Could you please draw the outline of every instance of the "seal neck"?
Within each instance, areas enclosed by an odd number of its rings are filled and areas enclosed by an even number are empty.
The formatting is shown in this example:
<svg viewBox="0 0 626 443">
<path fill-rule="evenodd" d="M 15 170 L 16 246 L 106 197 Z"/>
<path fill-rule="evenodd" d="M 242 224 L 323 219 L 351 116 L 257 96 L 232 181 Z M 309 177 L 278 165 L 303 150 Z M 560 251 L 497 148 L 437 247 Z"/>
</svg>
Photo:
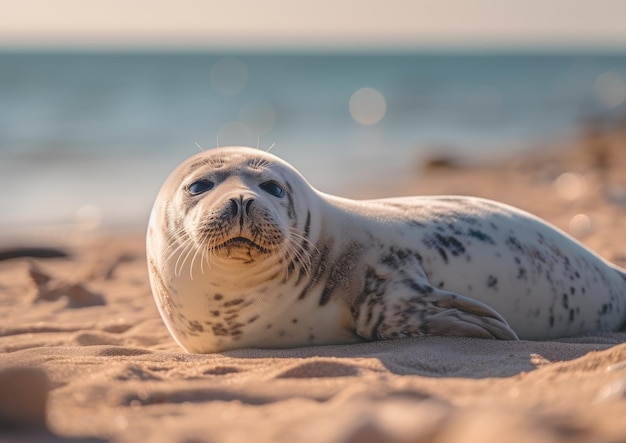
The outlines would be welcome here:
<svg viewBox="0 0 626 443">
<path fill-rule="evenodd" d="M 276 275 L 276 261 L 272 256 L 260 262 L 254 263 L 237 263 L 227 259 L 221 260 L 212 260 L 210 267 L 204 269 L 204 275 L 210 285 L 217 286 L 224 286 L 249 289 L 263 284 Z"/>
</svg>

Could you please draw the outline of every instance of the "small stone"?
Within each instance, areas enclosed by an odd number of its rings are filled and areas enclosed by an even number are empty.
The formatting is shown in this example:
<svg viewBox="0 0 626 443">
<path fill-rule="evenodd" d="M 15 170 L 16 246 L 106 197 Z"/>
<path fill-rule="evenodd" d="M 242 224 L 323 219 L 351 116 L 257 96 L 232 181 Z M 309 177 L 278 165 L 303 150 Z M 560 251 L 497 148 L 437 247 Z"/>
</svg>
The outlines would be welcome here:
<svg viewBox="0 0 626 443">
<path fill-rule="evenodd" d="M 43 369 L 29 367 L 14 367 L 0 370 L 0 429 L 7 429 L 26 428 L 30 429 L 39 428 L 46 428 L 46 410 L 49 388 L 48 377 Z"/>
</svg>

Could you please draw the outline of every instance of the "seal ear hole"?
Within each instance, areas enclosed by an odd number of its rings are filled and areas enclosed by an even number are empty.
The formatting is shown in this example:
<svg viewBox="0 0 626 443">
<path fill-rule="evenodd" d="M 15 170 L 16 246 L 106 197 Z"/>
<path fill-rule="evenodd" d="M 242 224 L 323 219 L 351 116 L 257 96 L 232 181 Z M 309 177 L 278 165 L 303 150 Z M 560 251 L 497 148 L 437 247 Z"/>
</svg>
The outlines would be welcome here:
<svg viewBox="0 0 626 443">
<path fill-rule="evenodd" d="M 188 190 L 191 195 L 198 195 L 213 189 L 215 184 L 211 181 L 206 179 L 202 179 L 189 184 Z"/>
<path fill-rule="evenodd" d="M 285 194 L 283 187 L 276 182 L 274 181 L 268 181 L 261 184 L 260 183 L 260 188 L 264 191 L 273 196 L 278 198 L 282 198 Z"/>
</svg>

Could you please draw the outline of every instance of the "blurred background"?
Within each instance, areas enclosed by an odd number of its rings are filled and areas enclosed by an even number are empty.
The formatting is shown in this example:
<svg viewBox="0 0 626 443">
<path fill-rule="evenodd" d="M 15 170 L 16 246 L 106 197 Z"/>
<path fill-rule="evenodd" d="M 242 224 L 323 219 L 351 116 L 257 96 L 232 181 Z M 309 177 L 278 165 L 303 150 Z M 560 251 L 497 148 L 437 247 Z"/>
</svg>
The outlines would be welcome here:
<svg viewBox="0 0 626 443">
<path fill-rule="evenodd" d="M 418 173 L 423 162 L 449 158 L 478 163 L 533 150 L 540 141 L 575 139 L 586 124 L 626 125 L 626 3 L 621 0 L 458 0 L 449 2 L 401 0 L 233 0 L 229 1 L 95 0 L 0 0 L 0 228 L 5 234 L 25 227 L 74 226 L 82 229 L 143 227 L 162 181 L 179 162 L 200 150 L 219 145 L 245 145 L 268 149 L 292 163 L 320 190 L 350 196 L 384 195 L 379 188 L 392 181 Z"/>
</svg>

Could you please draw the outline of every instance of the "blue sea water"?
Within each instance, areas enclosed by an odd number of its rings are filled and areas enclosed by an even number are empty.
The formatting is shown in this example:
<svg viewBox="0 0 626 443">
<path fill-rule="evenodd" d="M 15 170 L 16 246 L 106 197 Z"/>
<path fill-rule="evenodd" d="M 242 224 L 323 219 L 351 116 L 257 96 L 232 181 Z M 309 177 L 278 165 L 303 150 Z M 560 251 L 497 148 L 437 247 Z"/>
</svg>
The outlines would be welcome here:
<svg viewBox="0 0 626 443">
<path fill-rule="evenodd" d="M 224 54 L 188 52 L 160 53 L 3 52 L 0 61 L 0 226 L 63 224 L 96 220 L 107 226 L 142 225 L 163 179 L 178 162 L 203 148 L 224 145 L 274 146 L 272 151 L 294 164 L 319 190 L 340 193 L 351 186 L 367 186 L 374 173 L 390 176 L 415 173 L 417 163 L 428 155 L 458 153 L 466 157 L 502 155 L 538 140 L 568 134 L 584 119 L 594 116 L 610 118 L 626 114 L 626 55 L 570 54 L 464 55 L 442 54 L 348 55 Z"/>
</svg>

